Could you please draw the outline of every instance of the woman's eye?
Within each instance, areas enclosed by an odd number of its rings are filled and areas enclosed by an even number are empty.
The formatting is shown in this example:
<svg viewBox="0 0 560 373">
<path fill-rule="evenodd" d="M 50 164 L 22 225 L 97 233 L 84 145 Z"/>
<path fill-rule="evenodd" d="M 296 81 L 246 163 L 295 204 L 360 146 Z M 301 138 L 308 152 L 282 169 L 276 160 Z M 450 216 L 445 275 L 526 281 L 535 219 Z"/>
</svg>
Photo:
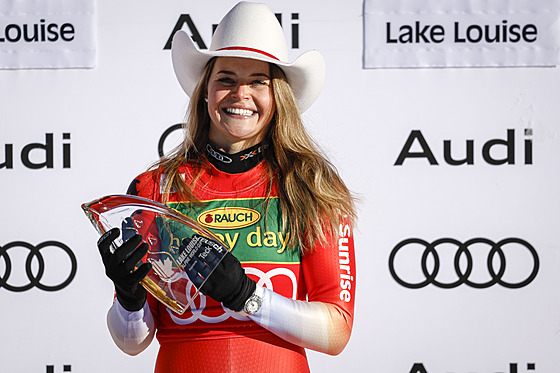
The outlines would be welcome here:
<svg viewBox="0 0 560 373">
<path fill-rule="evenodd" d="M 260 85 L 264 86 L 268 85 L 268 82 L 263 80 L 256 80 L 251 83 L 254 85 Z"/>
<path fill-rule="evenodd" d="M 218 81 L 224 84 L 234 84 L 234 80 L 230 78 L 226 77 L 222 77 L 224 78 L 219 78 Z"/>
</svg>

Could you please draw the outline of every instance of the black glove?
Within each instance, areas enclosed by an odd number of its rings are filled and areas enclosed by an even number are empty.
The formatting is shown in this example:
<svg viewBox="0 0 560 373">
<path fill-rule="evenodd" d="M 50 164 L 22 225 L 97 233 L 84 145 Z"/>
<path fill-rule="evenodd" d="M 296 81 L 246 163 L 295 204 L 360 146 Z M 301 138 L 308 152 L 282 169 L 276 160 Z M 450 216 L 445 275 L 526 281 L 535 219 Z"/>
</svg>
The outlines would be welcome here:
<svg viewBox="0 0 560 373">
<path fill-rule="evenodd" d="M 202 287 L 201 292 L 215 300 L 223 303 L 223 305 L 230 309 L 238 312 L 242 310 L 247 300 L 254 292 L 256 288 L 256 283 L 245 274 L 245 272 L 237 258 L 232 253 L 228 252 Z"/>
<path fill-rule="evenodd" d="M 113 242 L 119 235 L 119 228 L 113 228 L 102 236 L 97 243 L 105 269 L 106 274 L 113 282 L 115 286 L 117 299 L 122 306 L 129 311 L 139 311 L 144 305 L 147 297 L 146 290 L 140 285 L 140 281 L 148 274 L 152 267 L 150 263 L 144 263 L 135 269 L 136 266 L 148 251 L 148 245 L 142 242 L 142 237 L 136 233 L 130 237 L 125 237 L 123 229 L 123 239 L 126 242 L 120 246 L 111 254 L 110 247 Z"/>
<path fill-rule="evenodd" d="M 199 288 L 202 293 L 221 303 L 228 308 L 235 311 L 241 311 L 248 298 L 252 295 L 256 288 L 256 283 L 246 275 L 239 261 L 221 245 L 213 241 L 198 235 L 194 235 L 191 239 L 184 239 L 179 249 L 180 253 L 178 257 L 179 261 L 184 268 L 191 281 Z M 217 261 L 222 257 L 225 250 L 227 252 L 210 276 L 209 273 L 212 267 L 216 266 Z M 201 288 L 200 285 L 206 278 L 207 280 Z"/>
</svg>

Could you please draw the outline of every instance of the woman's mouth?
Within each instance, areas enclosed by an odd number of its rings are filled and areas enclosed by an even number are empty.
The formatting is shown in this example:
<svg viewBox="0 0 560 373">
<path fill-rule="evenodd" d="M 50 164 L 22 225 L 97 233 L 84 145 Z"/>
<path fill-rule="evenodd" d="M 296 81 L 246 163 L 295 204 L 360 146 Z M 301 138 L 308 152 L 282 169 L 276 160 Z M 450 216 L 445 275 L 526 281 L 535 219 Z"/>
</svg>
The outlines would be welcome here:
<svg viewBox="0 0 560 373">
<path fill-rule="evenodd" d="M 255 112 L 251 110 L 247 109 L 237 108 L 225 108 L 224 111 L 229 114 L 247 116 L 252 116 Z"/>
</svg>

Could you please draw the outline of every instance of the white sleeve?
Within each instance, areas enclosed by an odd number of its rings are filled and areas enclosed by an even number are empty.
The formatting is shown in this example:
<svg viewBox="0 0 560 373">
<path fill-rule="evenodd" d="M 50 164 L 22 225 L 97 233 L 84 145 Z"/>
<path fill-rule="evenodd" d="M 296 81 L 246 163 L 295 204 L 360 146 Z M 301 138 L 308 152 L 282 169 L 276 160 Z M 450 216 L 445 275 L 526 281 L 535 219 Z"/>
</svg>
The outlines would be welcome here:
<svg viewBox="0 0 560 373">
<path fill-rule="evenodd" d="M 312 302 L 295 300 L 283 296 L 263 287 L 257 286 L 256 294 L 262 296 L 262 305 L 260 310 L 253 315 L 247 316 L 253 321 L 285 340 L 302 347 L 333 355 L 339 354 L 344 348 L 350 336 L 351 328 L 343 313 L 334 305 L 321 302 Z"/>
<path fill-rule="evenodd" d="M 147 302 L 141 310 L 133 312 L 125 310 L 116 298 L 107 315 L 107 323 L 109 331 L 116 345 L 124 352 L 130 355 L 136 355 L 145 350 L 151 343 L 155 334 L 155 325 L 154 320 Z"/>
</svg>

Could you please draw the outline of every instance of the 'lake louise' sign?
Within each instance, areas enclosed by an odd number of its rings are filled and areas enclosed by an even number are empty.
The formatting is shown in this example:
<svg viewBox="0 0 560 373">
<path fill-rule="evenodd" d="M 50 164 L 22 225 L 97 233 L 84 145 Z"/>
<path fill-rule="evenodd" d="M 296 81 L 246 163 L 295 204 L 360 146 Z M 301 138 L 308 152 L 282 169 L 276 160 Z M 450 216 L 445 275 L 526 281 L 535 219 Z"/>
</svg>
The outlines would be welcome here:
<svg viewBox="0 0 560 373">
<path fill-rule="evenodd" d="M 366 0 L 364 8 L 364 68 L 462 67 L 537 66 L 554 66 L 558 64 L 560 53 L 559 45 L 560 35 L 560 1 L 554 0 L 528 1 L 524 0 Z"/>
</svg>

